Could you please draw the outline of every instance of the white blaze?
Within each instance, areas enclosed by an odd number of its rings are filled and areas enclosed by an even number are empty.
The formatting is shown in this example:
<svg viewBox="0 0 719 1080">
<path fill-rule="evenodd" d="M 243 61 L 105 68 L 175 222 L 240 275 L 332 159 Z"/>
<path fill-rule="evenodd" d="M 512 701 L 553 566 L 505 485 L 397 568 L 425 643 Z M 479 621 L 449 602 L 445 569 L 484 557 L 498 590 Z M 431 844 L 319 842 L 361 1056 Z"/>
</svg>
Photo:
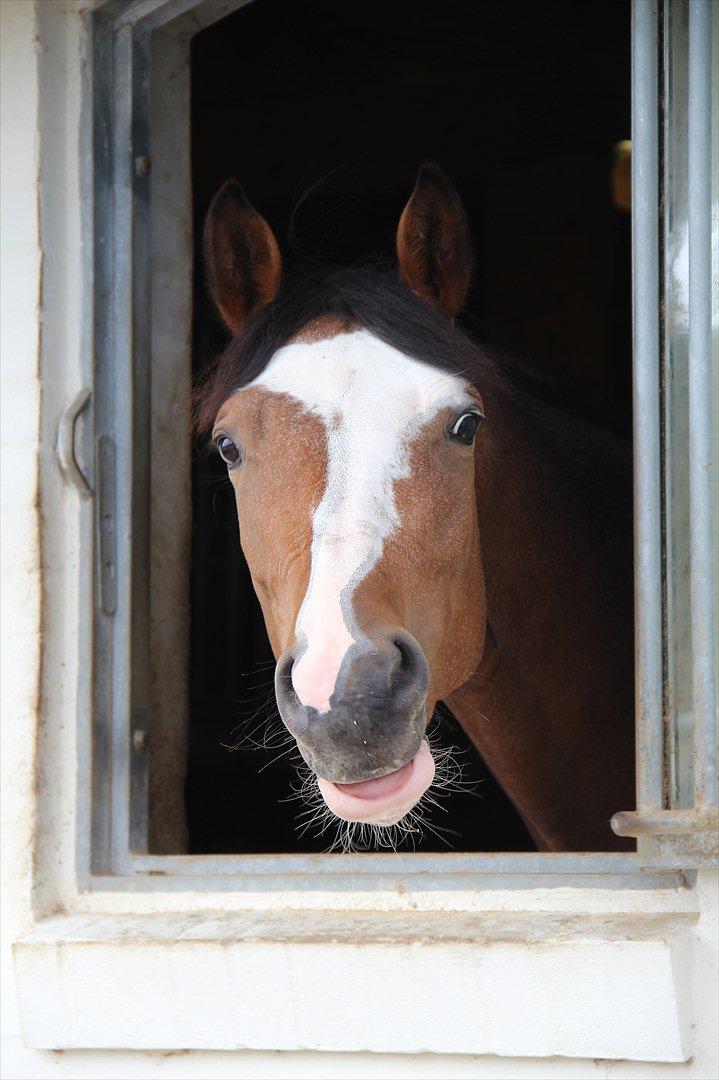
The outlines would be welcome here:
<svg viewBox="0 0 719 1080">
<path fill-rule="evenodd" d="M 311 568 L 308 589 L 297 618 L 296 632 L 306 648 L 293 668 L 293 684 L 301 703 L 326 712 L 340 666 L 348 647 L 362 639 L 352 608 L 352 591 L 380 560 L 384 543 L 398 524 L 394 493 L 395 481 L 408 476 L 409 448 L 418 427 L 459 396 L 466 401 L 466 386 L 460 378 L 408 357 L 365 331 L 361 330 L 315 342 L 290 344 L 279 350 L 253 385 L 290 396 L 323 420 L 327 443 L 327 487 L 313 517 Z"/>
</svg>

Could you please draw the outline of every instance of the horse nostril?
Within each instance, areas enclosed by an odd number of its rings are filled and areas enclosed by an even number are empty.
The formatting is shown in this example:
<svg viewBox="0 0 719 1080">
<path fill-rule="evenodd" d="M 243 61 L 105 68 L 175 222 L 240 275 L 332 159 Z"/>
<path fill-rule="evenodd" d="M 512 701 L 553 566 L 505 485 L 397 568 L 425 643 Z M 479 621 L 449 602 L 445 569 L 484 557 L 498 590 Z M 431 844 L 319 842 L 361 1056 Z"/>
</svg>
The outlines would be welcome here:
<svg viewBox="0 0 719 1080">
<path fill-rule="evenodd" d="M 288 692 L 294 692 L 292 681 L 292 671 L 295 661 L 294 655 L 288 650 L 280 659 L 276 668 L 275 682 L 278 689 L 281 688 Z"/>
<path fill-rule="evenodd" d="M 420 645 L 409 633 L 400 631 L 393 634 L 390 640 L 395 650 L 391 676 L 391 688 L 396 703 L 399 707 L 427 694 L 429 681 L 429 673 L 427 663 Z"/>
<path fill-rule="evenodd" d="M 412 640 L 408 640 L 403 636 L 398 635 L 392 640 L 398 655 L 398 662 L 393 670 L 392 681 L 393 689 L 397 692 L 407 691 L 417 683 L 422 681 L 423 657 L 419 648 Z"/>
<path fill-rule="evenodd" d="M 400 659 L 398 673 L 405 675 L 410 674 L 415 665 L 415 659 L 411 650 L 407 643 L 400 638 L 395 638 L 393 644 L 399 653 Z"/>
</svg>

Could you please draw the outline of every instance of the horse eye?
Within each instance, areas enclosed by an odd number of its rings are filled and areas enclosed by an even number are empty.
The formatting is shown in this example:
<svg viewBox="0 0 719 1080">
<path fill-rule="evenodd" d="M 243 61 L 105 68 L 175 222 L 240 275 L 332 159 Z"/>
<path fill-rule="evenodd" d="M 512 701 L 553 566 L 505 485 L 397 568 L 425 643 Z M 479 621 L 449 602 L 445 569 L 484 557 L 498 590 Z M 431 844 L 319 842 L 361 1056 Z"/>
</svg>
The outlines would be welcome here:
<svg viewBox="0 0 719 1080">
<path fill-rule="evenodd" d="M 455 422 L 450 431 L 451 437 L 458 442 L 466 446 L 470 446 L 473 441 L 480 422 L 482 418 L 480 414 L 475 412 L 468 412 L 461 415 Z"/>
<path fill-rule="evenodd" d="M 230 466 L 237 464 L 241 458 L 241 454 L 239 449 L 233 441 L 228 436 L 219 436 L 216 441 L 216 445 L 219 453 L 223 460 Z"/>
</svg>

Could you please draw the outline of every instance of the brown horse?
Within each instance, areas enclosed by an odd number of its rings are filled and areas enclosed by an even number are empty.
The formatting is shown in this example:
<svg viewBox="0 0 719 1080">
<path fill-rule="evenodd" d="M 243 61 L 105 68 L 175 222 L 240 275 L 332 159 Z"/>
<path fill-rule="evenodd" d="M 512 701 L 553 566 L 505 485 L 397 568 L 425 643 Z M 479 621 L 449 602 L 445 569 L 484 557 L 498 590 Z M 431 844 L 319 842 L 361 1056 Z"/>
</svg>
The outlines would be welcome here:
<svg viewBox="0 0 719 1080">
<path fill-rule="evenodd" d="M 242 543 L 277 662 L 275 682 L 278 707 L 331 812 L 342 820 L 388 827 L 404 819 L 432 787 L 435 767 L 425 730 L 439 700 L 449 705 L 544 850 L 609 850 L 627 846 L 609 830 L 610 815 L 633 804 L 631 513 L 626 454 L 609 433 L 571 418 L 521 387 L 453 325 L 469 289 L 471 266 L 468 226 L 456 190 L 438 168 L 424 166 L 398 225 L 398 275 L 358 268 L 302 270 L 284 281 L 276 238 L 233 180 L 213 200 L 206 224 L 205 247 L 211 293 L 233 339 L 198 394 L 198 426 L 211 431 L 235 489 Z"/>
</svg>

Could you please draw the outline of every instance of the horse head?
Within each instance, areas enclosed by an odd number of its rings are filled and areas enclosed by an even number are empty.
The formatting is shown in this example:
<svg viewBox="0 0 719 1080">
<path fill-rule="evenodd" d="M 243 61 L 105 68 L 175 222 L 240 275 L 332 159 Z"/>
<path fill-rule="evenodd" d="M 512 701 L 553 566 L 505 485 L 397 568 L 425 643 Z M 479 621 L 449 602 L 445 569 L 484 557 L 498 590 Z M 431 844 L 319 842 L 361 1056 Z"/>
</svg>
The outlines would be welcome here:
<svg viewBox="0 0 719 1080">
<path fill-rule="evenodd" d="M 275 686 L 279 710 L 332 813 L 343 819 L 390 826 L 405 816 L 432 784 L 435 766 L 425 733 L 436 703 L 463 684 L 477 668 L 485 642 L 485 596 L 475 499 L 475 458 L 482 450 L 484 405 L 477 388 L 461 374 L 468 341 L 452 324 L 467 294 L 471 269 L 469 236 L 463 208 L 452 184 L 435 166 L 424 166 L 401 217 L 397 233 L 398 276 L 349 269 L 300 273 L 284 281 L 279 247 L 266 221 L 250 206 L 240 185 L 229 180 L 214 198 L 206 222 L 205 249 L 210 291 L 233 339 L 200 396 L 200 414 L 225 462 L 235 491 L 242 544 L 277 660 Z"/>
</svg>

